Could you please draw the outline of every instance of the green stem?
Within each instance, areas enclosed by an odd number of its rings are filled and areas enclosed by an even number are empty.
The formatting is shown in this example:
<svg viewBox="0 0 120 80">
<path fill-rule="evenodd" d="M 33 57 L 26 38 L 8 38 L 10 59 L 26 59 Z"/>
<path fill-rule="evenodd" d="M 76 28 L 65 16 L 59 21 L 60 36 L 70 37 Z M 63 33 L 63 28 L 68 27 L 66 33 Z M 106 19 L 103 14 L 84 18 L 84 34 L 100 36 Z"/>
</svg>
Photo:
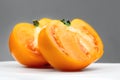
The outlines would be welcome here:
<svg viewBox="0 0 120 80">
<path fill-rule="evenodd" d="M 70 26 L 71 24 L 69 20 L 65 21 L 67 20 L 63 19 L 60 21 L 63 22 L 65 25 Z"/>
<path fill-rule="evenodd" d="M 36 20 L 34 20 L 33 23 L 34 26 L 37 27 L 39 26 L 39 22 Z"/>
</svg>

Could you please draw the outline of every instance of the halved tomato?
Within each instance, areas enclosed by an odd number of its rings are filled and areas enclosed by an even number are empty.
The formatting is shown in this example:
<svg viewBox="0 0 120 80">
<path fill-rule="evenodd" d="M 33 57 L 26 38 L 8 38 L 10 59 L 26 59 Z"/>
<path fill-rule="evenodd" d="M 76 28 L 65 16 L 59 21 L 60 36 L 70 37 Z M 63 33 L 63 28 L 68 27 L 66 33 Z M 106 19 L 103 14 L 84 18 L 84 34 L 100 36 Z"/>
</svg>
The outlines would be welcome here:
<svg viewBox="0 0 120 80">
<path fill-rule="evenodd" d="M 46 28 L 43 29 L 40 33 L 38 39 L 38 46 L 40 50 L 41 51 L 43 56 L 49 63 L 50 64 L 56 69 L 66 71 L 71 71 L 80 70 L 86 67 L 93 62 L 97 60 L 102 56 L 103 52 L 103 44 L 101 39 L 97 32 L 87 23 L 84 21 L 80 19 L 75 19 L 70 22 L 71 21 L 66 21 L 62 20 L 62 22 L 59 20 L 54 20 L 49 23 Z"/>
<path fill-rule="evenodd" d="M 46 25 L 48 23 L 48 19 L 50 22 L 50 19 L 46 18 L 44 18 L 39 21 L 40 22 L 34 21 L 34 25 L 29 23 L 20 23 L 16 25 L 15 26 L 11 32 L 9 39 L 9 45 L 10 51 L 13 56 L 15 59 L 16 60 L 22 64 L 26 66 L 33 67 L 40 67 L 45 65 L 48 64 L 46 60 L 45 60 L 41 54 L 41 52 L 38 48 L 38 36 L 39 32 L 44 28 L 42 26 Z M 37 25 L 40 24 L 39 26 Z"/>
</svg>

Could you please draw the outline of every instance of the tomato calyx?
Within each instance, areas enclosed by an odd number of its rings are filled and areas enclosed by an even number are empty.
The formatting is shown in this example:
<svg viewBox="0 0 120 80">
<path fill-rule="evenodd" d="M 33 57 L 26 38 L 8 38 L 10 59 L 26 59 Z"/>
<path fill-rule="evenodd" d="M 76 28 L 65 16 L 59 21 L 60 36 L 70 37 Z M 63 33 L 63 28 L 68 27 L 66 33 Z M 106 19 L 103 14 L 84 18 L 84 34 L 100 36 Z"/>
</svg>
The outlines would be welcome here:
<svg viewBox="0 0 120 80">
<path fill-rule="evenodd" d="M 64 19 L 60 20 L 60 21 L 69 27 L 71 24 L 71 23 L 68 19 L 67 21 Z"/>
<path fill-rule="evenodd" d="M 34 26 L 37 27 L 39 26 L 39 24 L 38 20 L 34 20 L 33 23 Z"/>
</svg>

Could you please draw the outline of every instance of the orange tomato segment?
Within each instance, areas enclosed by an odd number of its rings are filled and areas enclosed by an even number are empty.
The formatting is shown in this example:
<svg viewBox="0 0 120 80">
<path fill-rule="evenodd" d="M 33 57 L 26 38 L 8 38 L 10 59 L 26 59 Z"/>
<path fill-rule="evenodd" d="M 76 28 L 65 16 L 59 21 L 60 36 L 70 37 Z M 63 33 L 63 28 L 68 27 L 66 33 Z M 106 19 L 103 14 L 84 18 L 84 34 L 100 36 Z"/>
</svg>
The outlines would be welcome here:
<svg viewBox="0 0 120 80">
<path fill-rule="evenodd" d="M 35 40 L 37 40 L 36 37 L 37 39 L 36 35 L 38 35 L 38 31 L 37 33 L 36 30 L 35 26 L 31 25 L 33 24 L 25 23 L 20 23 L 16 25 L 11 33 L 10 37 L 9 38 L 9 43 L 10 51 L 15 59 L 22 64 L 27 66 L 34 67 L 40 67 L 48 63 L 47 62 L 44 58 L 43 58 L 39 49 L 38 50 L 38 46 Z"/>
<path fill-rule="evenodd" d="M 82 20 L 78 19 L 75 19 L 71 21 L 71 25 L 69 26 L 64 25 L 63 23 L 57 20 L 54 20 L 49 23 L 46 28 L 41 31 L 39 35 L 39 39 L 38 44 L 39 48 L 41 51 L 45 59 L 55 68 L 61 70 L 68 70 L 66 71 L 73 70 L 79 70 L 84 68 L 93 62 L 97 59 L 98 59 L 102 56 L 103 52 L 103 45 L 101 40 L 99 36 L 95 30 L 88 24 Z"/>
</svg>

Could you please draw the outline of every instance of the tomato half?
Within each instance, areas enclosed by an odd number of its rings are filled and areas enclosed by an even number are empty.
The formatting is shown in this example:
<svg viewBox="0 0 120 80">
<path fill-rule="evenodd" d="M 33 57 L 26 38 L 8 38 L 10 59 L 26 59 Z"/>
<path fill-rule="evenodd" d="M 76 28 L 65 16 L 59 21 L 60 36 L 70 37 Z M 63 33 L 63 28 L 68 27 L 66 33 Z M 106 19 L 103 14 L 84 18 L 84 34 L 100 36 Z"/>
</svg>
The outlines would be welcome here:
<svg viewBox="0 0 120 80">
<path fill-rule="evenodd" d="M 101 39 L 97 32 L 87 23 L 84 21 L 80 19 L 75 19 L 70 22 L 71 24 L 68 26 L 64 25 L 67 23 L 64 23 L 59 20 L 54 20 L 49 23 L 46 28 L 43 29 L 40 33 L 38 39 L 38 46 L 40 50 L 41 51 L 43 56 L 49 63 L 50 64 L 56 69 L 66 71 L 71 71 L 80 70 L 86 67 L 93 62 L 99 59 L 103 54 L 103 44 Z"/>
<path fill-rule="evenodd" d="M 46 18 L 42 18 L 44 19 L 39 20 L 40 25 L 37 27 L 36 28 L 33 24 L 27 23 L 20 23 L 16 25 L 15 26 L 11 32 L 9 39 L 9 45 L 10 51 L 13 56 L 15 59 L 16 60 L 22 64 L 26 66 L 33 67 L 40 67 L 45 65 L 48 64 L 46 60 L 45 60 L 41 54 L 41 52 L 38 48 L 38 35 L 40 31 L 41 31 L 43 27 L 42 26 L 46 25 L 50 19 Z"/>
</svg>

